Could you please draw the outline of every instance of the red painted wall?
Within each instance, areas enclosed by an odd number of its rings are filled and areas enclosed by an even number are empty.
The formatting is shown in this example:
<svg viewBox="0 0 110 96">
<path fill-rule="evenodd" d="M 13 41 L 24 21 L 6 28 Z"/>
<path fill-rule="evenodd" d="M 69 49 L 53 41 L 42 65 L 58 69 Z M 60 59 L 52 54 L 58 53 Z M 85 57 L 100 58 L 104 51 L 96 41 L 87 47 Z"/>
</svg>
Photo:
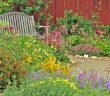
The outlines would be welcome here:
<svg viewBox="0 0 110 96">
<path fill-rule="evenodd" d="M 64 12 L 65 8 L 66 10 L 73 9 L 74 12 L 78 12 L 79 14 L 88 17 L 86 18 L 91 18 L 92 13 L 96 10 L 96 6 L 98 1 L 101 1 L 99 0 L 53 0 L 53 3 L 51 5 L 49 10 L 51 14 L 53 17 L 53 22 L 56 22 L 56 18 L 58 17 L 62 17 L 64 16 Z M 100 8 L 99 15 L 100 19 L 100 23 L 101 21 L 103 25 L 104 22 L 105 25 L 110 24 L 110 0 L 102 0 L 102 2 Z"/>
</svg>

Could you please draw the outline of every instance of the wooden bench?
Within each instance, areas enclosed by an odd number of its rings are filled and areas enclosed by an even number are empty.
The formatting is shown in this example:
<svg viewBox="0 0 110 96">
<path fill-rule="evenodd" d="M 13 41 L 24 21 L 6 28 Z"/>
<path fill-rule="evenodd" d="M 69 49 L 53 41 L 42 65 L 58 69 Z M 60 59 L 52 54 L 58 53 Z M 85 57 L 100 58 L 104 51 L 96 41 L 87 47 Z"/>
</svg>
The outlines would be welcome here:
<svg viewBox="0 0 110 96">
<path fill-rule="evenodd" d="M 49 29 L 50 26 L 35 26 L 35 24 L 33 16 L 30 16 L 24 13 L 18 12 L 10 12 L 0 15 L 0 21 L 7 22 L 9 22 L 8 27 L 12 26 L 10 27 L 14 28 L 15 32 L 17 32 L 21 35 L 26 35 L 26 34 L 30 35 L 37 36 L 38 31 L 37 33 L 36 31 L 36 27 L 41 28 L 45 28 L 46 32 L 46 35 L 48 35 Z M 5 32 L 4 29 L 0 29 L 1 30 Z"/>
</svg>

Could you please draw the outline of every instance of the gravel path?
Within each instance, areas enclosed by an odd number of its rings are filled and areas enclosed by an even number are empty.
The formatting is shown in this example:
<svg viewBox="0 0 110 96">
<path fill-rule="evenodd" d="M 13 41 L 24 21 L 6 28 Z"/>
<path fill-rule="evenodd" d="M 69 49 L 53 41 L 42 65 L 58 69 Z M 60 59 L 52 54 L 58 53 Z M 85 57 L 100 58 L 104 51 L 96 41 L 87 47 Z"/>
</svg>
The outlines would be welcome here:
<svg viewBox="0 0 110 96">
<path fill-rule="evenodd" d="M 0 93 L 0 96 L 4 96 L 3 93 Z"/>
<path fill-rule="evenodd" d="M 70 59 L 72 63 L 72 70 L 75 71 L 79 72 L 82 71 L 86 71 L 87 72 L 93 70 L 99 74 L 100 74 L 104 77 L 102 78 L 109 79 L 110 79 L 110 58 L 106 57 L 96 58 L 95 59 L 91 58 L 84 58 L 72 56 L 71 55 L 67 57 L 71 58 Z"/>
</svg>

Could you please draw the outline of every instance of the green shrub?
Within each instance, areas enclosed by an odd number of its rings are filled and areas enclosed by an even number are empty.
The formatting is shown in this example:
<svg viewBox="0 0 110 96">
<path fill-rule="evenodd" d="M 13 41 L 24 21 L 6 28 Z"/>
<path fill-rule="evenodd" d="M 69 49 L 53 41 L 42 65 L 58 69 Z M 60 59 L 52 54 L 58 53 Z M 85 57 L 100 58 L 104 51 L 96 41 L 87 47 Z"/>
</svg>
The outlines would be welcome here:
<svg viewBox="0 0 110 96">
<path fill-rule="evenodd" d="M 110 34 L 110 26 L 109 25 L 107 26 L 101 25 L 103 26 L 97 26 L 106 34 Z"/>
<path fill-rule="evenodd" d="M 6 2 L 0 1 L 0 14 L 7 12 L 11 10 L 11 6 Z"/>
<path fill-rule="evenodd" d="M 26 82 L 26 81 L 22 83 L 22 86 L 21 84 L 19 88 L 18 88 L 14 86 L 12 86 L 8 87 L 5 91 L 4 90 L 5 96 L 77 96 L 75 95 L 74 94 L 76 89 L 75 84 L 70 82 L 66 79 L 58 78 L 53 78 L 49 77 L 49 79 L 45 79 L 38 81 L 40 80 L 34 81 L 32 81 L 30 80 Z"/>
<path fill-rule="evenodd" d="M 80 38 L 82 37 L 78 35 L 69 35 L 65 37 L 65 39 L 70 45 L 74 46 L 84 41 L 84 38 Z"/>
<path fill-rule="evenodd" d="M 83 35 L 82 31 L 86 33 L 88 35 L 93 35 L 94 34 L 94 30 L 92 26 L 92 21 L 90 20 L 85 19 L 84 17 L 80 16 L 76 13 L 73 14 L 73 11 L 71 10 L 67 11 L 65 11 L 64 18 L 60 18 L 58 19 L 58 23 L 61 25 L 66 25 L 68 29 L 69 32 L 72 33 L 72 27 L 73 25 L 77 25 L 77 28 L 76 28 L 74 33 L 81 35 Z"/>
<path fill-rule="evenodd" d="M 22 80 L 22 84 L 19 87 L 19 88 L 15 86 L 17 84 L 15 84 L 12 86 L 6 87 L 8 88 L 4 91 L 5 95 L 6 96 L 109 96 L 110 92 L 110 82 L 108 79 L 107 81 L 102 79 L 102 78 L 96 76 L 96 74 L 90 73 L 89 72 L 89 77 L 87 74 L 87 76 L 84 73 L 78 74 L 77 78 L 76 76 L 75 76 L 69 80 L 60 78 L 59 77 L 57 78 L 48 77 L 40 79 L 38 77 L 37 80 L 28 79 L 26 80 Z M 71 79 L 71 83 L 70 81 Z M 95 76 L 97 77 L 94 77 Z"/>
<path fill-rule="evenodd" d="M 96 43 L 96 46 L 101 49 L 101 54 L 104 56 L 110 56 L 110 39 L 108 38 L 104 38 L 106 39 L 101 40 Z"/>
</svg>

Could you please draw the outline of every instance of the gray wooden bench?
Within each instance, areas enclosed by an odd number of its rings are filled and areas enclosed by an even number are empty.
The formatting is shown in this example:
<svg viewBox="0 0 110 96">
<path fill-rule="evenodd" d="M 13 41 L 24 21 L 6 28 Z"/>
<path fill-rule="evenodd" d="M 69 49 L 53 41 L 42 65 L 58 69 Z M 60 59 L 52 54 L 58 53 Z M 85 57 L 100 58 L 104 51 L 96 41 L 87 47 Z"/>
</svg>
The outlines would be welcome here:
<svg viewBox="0 0 110 96">
<path fill-rule="evenodd" d="M 30 16 L 24 13 L 18 12 L 10 12 L 0 15 L 0 21 L 9 22 L 8 26 L 10 27 L 10 25 L 13 29 L 14 27 L 15 32 L 19 32 L 21 36 L 22 35 L 27 35 L 25 34 L 36 36 L 37 35 L 36 28 L 37 27 L 41 28 L 42 27 L 46 29 L 46 34 L 48 34 L 48 32 L 49 26 L 35 26 L 35 24 L 33 16 Z M 1 30 L 0 28 L 0 30 L 4 31 L 3 27 Z"/>
</svg>

